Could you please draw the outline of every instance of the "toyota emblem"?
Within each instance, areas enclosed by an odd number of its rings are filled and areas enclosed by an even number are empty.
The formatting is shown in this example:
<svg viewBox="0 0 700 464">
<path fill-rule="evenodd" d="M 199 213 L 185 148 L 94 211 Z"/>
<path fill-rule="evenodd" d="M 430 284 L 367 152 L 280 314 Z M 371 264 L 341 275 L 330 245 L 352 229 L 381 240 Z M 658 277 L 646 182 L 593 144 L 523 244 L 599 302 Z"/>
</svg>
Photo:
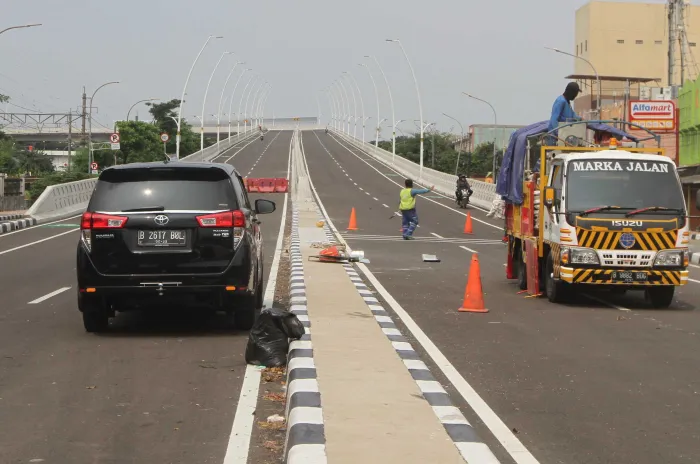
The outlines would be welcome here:
<svg viewBox="0 0 700 464">
<path fill-rule="evenodd" d="M 156 216 L 155 216 L 154 220 L 156 224 L 162 226 L 166 225 L 169 221 L 169 218 L 165 215 L 158 215 Z"/>
</svg>

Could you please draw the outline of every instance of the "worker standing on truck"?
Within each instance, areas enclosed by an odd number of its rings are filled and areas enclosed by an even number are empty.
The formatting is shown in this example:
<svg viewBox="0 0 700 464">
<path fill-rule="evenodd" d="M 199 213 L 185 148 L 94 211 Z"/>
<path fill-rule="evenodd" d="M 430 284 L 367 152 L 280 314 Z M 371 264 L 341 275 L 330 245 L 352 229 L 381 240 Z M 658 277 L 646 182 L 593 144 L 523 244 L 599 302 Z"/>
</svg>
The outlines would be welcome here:
<svg viewBox="0 0 700 464">
<path fill-rule="evenodd" d="M 575 82 L 568 83 L 564 92 L 562 95 L 558 96 L 553 105 L 549 123 L 548 130 L 551 134 L 550 140 L 546 141 L 548 145 L 556 145 L 556 136 L 558 133 L 557 129 L 560 122 L 567 122 L 580 121 L 581 119 L 574 111 L 571 106 L 571 102 L 576 99 L 581 92 L 579 85 Z"/>
<path fill-rule="evenodd" d="M 404 240 L 412 240 L 414 231 L 418 225 L 418 218 L 416 210 L 416 195 L 423 194 L 430 192 L 434 187 L 427 189 L 413 189 L 413 181 L 410 179 L 405 179 L 405 188 L 400 191 L 400 202 L 399 209 L 402 215 L 402 234 Z"/>
</svg>

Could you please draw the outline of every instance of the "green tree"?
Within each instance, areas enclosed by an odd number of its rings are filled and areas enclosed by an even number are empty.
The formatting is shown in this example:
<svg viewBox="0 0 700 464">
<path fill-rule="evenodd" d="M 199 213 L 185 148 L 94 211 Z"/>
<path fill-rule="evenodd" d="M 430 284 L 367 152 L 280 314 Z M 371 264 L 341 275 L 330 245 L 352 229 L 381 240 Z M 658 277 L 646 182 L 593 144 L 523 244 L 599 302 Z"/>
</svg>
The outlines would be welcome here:
<svg viewBox="0 0 700 464">
<path fill-rule="evenodd" d="M 173 99 L 169 101 L 161 103 L 145 103 L 150 107 L 149 112 L 154 117 L 155 125 L 159 131 L 167 133 L 170 137 L 169 141 L 166 145 L 168 154 L 174 154 L 176 150 L 176 145 L 177 125 L 173 118 L 177 119 L 180 103 L 180 99 Z M 181 124 L 181 134 L 180 157 L 186 156 L 199 150 L 200 146 L 199 135 L 194 133 L 190 125 L 182 119 Z"/>
<path fill-rule="evenodd" d="M 35 150 L 31 151 L 27 150 L 20 150 L 15 153 L 15 159 L 17 162 L 18 168 L 21 173 L 30 173 L 34 176 L 40 176 L 44 174 L 51 173 L 55 171 L 52 161 L 45 153 L 39 150 Z"/>
<path fill-rule="evenodd" d="M 18 164 L 14 157 L 14 144 L 12 140 L 6 139 L 0 139 L 0 172 L 8 174 L 15 173 L 18 168 Z"/>
<path fill-rule="evenodd" d="M 158 127 L 154 125 L 139 121 L 130 121 L 128 122 L 120 122 L 118 125 L 120 133 L 120 144 L 121 148 L 118 152 L 118 157 L 122 164 L 134 162 L 144 162 L 159 161 L 164 159 L 163 147 L 159 137 L 160 131 Z"/>
<path fill-rule="evenodd" d="M 10 97 L 6 95 L 0 94 L 0 103 L 5 103 L 9 101 L 10 99 Z"/>
</svg>

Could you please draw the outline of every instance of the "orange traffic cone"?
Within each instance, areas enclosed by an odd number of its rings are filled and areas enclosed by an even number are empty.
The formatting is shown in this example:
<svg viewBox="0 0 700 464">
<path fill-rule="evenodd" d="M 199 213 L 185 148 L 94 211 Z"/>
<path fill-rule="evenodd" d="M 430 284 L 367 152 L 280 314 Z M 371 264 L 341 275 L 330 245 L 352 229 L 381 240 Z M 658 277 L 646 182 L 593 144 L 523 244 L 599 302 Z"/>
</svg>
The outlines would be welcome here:
<svg viewBox="0 0 700 464">
<path fill-rule="evenodd" d="M 358 230 L 357 224 L 356 213 L 354 206 L 351 211 L 351 213 L 349 223 L 347 230 Z"/>
<path fill-rule="evenodd" d="M 472 220 L 470 212 L 468 212 L 467 215 L 464 228 L 464 234 L 473 234 L 472 224 Z"/>
<path fill-rule="evenodd" d="M 478 254 L 473 254 L 469 272 L 468 281 L 465 292 L 463 304 L 458 311 L 463 312 L 485 313 L 490 312 L 485 307 L 483 298 L 483 294 L 480 273 L 480 267 L 478 258 Z"/>
</svg>

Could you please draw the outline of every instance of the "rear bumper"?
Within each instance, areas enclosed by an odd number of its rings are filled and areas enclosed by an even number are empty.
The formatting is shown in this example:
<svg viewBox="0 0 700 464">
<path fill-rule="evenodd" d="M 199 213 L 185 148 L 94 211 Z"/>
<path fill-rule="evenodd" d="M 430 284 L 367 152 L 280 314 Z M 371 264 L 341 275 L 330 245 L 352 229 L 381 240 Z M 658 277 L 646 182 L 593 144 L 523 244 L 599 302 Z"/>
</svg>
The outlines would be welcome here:
<svg viewBox="0 0 700 464">
<path fill-rule="evenodd" d="M 574 284 L 613 285 L 628 286 L 679 286 L 687 284 L 689 274 L 687 270 L 660 270 L 638 269 L 585 269 L 561 266 L 560 271 L 560 277 L 562 281 Z M 623 272 L 628 271 L 639 272 L 643 272 L 647 274 L 647 282 L 625 282 L 612 280 L 612 274 L 614 271 Z"/>
</svg>

